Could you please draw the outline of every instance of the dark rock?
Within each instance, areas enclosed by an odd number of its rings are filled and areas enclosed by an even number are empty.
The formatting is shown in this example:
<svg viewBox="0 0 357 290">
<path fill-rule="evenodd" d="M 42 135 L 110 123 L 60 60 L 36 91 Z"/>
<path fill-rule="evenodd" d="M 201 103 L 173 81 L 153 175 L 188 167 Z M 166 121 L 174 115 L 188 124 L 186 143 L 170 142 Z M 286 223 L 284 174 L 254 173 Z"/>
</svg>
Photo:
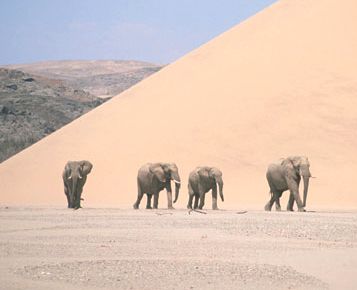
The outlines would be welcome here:
<svg viewBox="0 0 357 290">
<path fill-rule="evenodd" d="M 10 107 L 4 105 L 0 105 L 0 114 L 7 115 L 11 114 L 15 114 L 14 109 Z"/>
<path fill-rule="evenodd" d="M 6 85 L 6 89 L 7 88 L 14 90 L 17 90 L 18 88 L 19 87 L 15 84 L 9 84 L 11 85 Z"/>
<path fill-rule="evenodd" d="M 56 129 L 52 127 L 47 126 L 44 128 L 44 132 L 46 135 L 49 134 L 54 133 L 52 132 L 56 131 Z"/>
<path fill-rule="evenodd" d="M 35 81 L 35 79 L 31 77 L 27 77 L 29 78 L 24 78 L 23 81 L 27 82 L 31 82 Z"/>
</svg>

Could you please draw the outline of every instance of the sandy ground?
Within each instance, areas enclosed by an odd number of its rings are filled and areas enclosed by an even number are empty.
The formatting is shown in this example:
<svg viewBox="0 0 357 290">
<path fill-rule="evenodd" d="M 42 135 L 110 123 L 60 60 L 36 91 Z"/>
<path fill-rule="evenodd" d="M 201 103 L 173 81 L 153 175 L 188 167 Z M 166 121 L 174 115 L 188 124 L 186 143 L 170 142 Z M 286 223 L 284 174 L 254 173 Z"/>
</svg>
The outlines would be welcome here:
<svg viewBox="0 0 357 290">
<path fill-rule="evenodd" d="M 0 210 L 0 290 L 37 289 L 233 289 L 356 289 L 357 279 L 357 212 L 313 212 L 301 213 L 250 211 L 243 213 L 239 211 L 208 211 L 204 214 L 182 210 L 155 210 L 107 209 L 84 208 L 77 211 L 60 208 L 23 208 L 2 206 Z"/>
</svg>

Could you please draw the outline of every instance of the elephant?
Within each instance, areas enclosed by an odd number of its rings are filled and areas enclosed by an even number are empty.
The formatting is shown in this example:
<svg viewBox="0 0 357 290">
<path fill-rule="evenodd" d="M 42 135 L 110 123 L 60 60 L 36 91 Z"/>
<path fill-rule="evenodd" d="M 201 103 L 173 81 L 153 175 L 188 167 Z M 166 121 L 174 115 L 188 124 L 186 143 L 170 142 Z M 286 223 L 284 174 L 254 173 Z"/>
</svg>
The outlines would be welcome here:
<svg viewBox="0 0 357 290">
<path fill-rule="evenodd" d="M 152 209 L 151 202 L 152 196 L 154 196 L 153 206 L 154 210 L 158 208 L 159 192 L 165 188 L 167 192 L 167 200 L 169 209 L 173 209 L 172 203 L 175 202 L 177 201 L 181 184 L 181 180 L 179 174 L 177 165 L 174 163 L 147 163 L 141 167 L 138 171 L 137 180 L 137 184 L 138 194 L 137 199 L 133 206 L 134 209 L 138 209 L 142 198 L 144 193 L 148 194 L 147 195 L 147 202 L 146 209 Z M 171 180 L 173 180 L 175 184 L 175 198 L 173 202 L 172 201 L 172 197 Z"/>
<path fill-rule="evenodd" d="M 219 188 L 219 193 L 222 201 L 224 202 L 222 173 L 219 169 L 215 167 L 210 167 L 205 166 L 201 167 L 196 167 L 189 175 L 188 189 L 189 197 L 187 208 L 192 210 L 192 201 L 195 196 L 194 209 L 202 209 L 204 205 L 205 201 L 205 194 L 210 190 L 212 190 L 212 210 L 218 210 L 217 201 L 217 183 Z"/>
<path fill-rule="evenodd" d="M 281 211 L 280 198 L 285 190 L 290 190 L 290 195 L 287 207 L 287 211 L 293 211 L 293 205 L 295 200 L 299 211 L 303 212 L 305 209 L 309 185 L 309 180 L 311 177 L 309 159 L 305 156 L 292 156 L 280 159 L 277 163 L 273 163 L 269 165 L 266 173 L 266 177 L 270 188 L 271 198 L 265 206 L 265 211 L 270 211 L 275 201 L 276 205 L 276 210 Z M 299 193 L 299 185 L 302 176 L 304 184 L 303 202 L 301 199 Z"/>
<path fill-rule="evenodd" d="M 64 184 L 64 191 L 67 198 L 68 208 L 72 208 L 76 209 L 81 208 L 80 203 L 82 199 L 81 196 L 85 182 L 86 182 L 87 176 L 92 170 L 93 166 L 89 161 L 84 160 L 82 161 L 68 161 L 66 164 L 62 175 Z"/>
</svg>

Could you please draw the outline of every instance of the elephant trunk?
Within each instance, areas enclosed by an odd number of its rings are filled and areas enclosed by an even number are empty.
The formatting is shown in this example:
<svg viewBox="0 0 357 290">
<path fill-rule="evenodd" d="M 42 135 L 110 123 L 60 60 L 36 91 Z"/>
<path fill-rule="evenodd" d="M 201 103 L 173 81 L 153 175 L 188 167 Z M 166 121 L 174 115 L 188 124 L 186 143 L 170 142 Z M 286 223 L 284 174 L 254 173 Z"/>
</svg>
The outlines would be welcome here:
<svg viewBox="0 0 357 290">
<path fill-rule="evenodd" d="M 221 198 L 221 199 L 224 203 L 223 187 L 223 182 L 222 178 L 221 178 L 217 180 L 217 182 L 219 190 L 219 194 Z"/>
<path fill-rule="evenodd" d="M 76 205 L 76 201 L 77 185 L 78 181 L 77 176 L 72 176 L 72 185 L 70 197 L 70 208 L 74 208 Z"/>
<path fill-rule="evenodd" d="M 174 181 L 175 185 L 175 198 L 173 202 L 175 203 L 177 200 L 179 195 L 180 185 L 181 187 L 181 182 L 179 174 L 176 172 L 172 172 L 171 175 L 171 179 Z"/>
<path fill-rule="evenodd" d="M 175 183 L 175 198 L 173 202 L 176 203 L 177 199 L 178 199 L 180 187 L 180 183 Z"/>
<path fill-rule="evenodd" d="M 304 184 L 303 202 L 303 207 L 307 206 L 306 205 L 307 196 L 309 184 L 309 179 L 311 176 L 311 174 L 308 166 L 305 165 L 300 167 L 300 173 L 303 178 Z"/>
<path fill-rule="evenodd" d="M 307 206 L 306 205 L 307 196 L 309 184 L 309 180 L 310 176 L 303 176 L 304 186 L 303 201 L 303 207 Z"/>
</svg>

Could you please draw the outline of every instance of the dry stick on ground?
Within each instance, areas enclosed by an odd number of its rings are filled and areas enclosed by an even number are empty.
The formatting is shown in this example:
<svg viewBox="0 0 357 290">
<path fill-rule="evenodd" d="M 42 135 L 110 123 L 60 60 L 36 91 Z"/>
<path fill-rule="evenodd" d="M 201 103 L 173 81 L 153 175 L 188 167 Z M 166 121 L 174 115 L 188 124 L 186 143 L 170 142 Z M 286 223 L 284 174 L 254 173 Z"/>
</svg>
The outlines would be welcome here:
<svg viewBox="0 0 357 290">
<path fill-rule="evenodd" d="M 157 212 L 154 214 L 159 215 L 171 215 L 174 213 L 161 213 Z"/>
<path fill-rule="evenodd" d="M 195 209 L 190 209 L 188 212 L 189 216 L 191 213 L 192 212 L 197 212 L 203 214 L 207 214 L 207 212 L 202 211 Z"/>
<path fill-rule="evenodd" d="M 236 214 L 244 214 L 248 212 L 246 211 L 240 211 L 236 212 Z"/>
</svg>

